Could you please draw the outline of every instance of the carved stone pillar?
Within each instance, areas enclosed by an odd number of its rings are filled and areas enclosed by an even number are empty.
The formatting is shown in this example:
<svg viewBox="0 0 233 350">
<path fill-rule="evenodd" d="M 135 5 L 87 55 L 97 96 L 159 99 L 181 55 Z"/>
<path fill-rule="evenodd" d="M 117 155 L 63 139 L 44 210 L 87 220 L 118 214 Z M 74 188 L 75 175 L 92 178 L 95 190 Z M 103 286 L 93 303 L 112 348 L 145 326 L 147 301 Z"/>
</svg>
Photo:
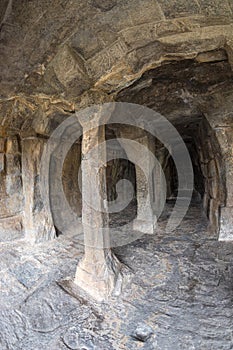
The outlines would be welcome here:
<svg viewBox="0 0 233 350">
<path fill-rule="evenodd" d="M 22 174 L 24 198 L 25 199 L 24 212 L 25 239 L 32 243 L 50 240 L 56 236 L 51 214 L 48 213 L 43 203 L 43 199 L 40 190 L 40 172 L 41 158 L 46 140 L 36 137 L 28 137 L 22 140 Z"/>
<path fill-rule="evenodd" d="M 120 129 L 112 126 L 112 128 L 115 132 L 121 145 L 125 151 L 129 160 L 135 164 L 136 174 L 137 200 L 137 217 L 133 223 L 133 229 L 141 232 L 150 234 L 154 232 L 157 224 L 157 218 L 154 210 L 155 206 L 154 202 L 155 196 L 155 188 L 153 182 L 153 168 L 155 165 L 151 160 L 151 155 L 154 154 L 155 148 L 155 143 L 153 137 L 145 133 L 145 131 L 136 129 L 133 130 L 129 127 L 124 127 Z M 138 154 L 138 150 L 133 148 L 133 144 L 125 142 L 123 139 L 130 139 L 143 146 L 142 155 Z M 139 158 L 137 157 L 143 157 L 143 159 Z"/>
<path fill-rule="evenodd" d="M 116 285 L 121 281 L 121 265 L 110 249 L 109 234 L 108 228 L 109 222 L 108 214 L 106 211 L 107 200 L 105 171 L 106 149 L 104 143 L 102 145 L 101 151 L 95 152 L 93 157 L 89 152 L 95 147 L 105 141 L 105 126 L 99 126 L 95 121 L 90 120 L 86 121 L 80 120 L 83 130 L 82 153 L 82 162 L 81 166 L 82 172 L 82 220 L 84 233 L 85 253 L 84 257 L 78 265 L 74 282 L 98 301 L 102 301 L 112 294 Z M 93 122 L 94 129 L 89 130 Z M 97 114 L 94 118 L 98 118 Z"/>
<path fill-rule="evenodd" d="M 137 195 L 137 217 L 134 221 L 133 226 L 134 230 L 146 233 L 153 233 L 156 227 L 157 223 L 157 219 L 154 210 L 155 193 L 155 189 L 153 183 L 153 170 L 154 164 L 151 164 L 149 151 L 153 152 L 153 139 L 147 135 L 136 140 L 138 142 L 147 148 L 149 153 L 143 154 L 143 169 L 136 165 L 136 173 Z"/>
<path fill-rule="evenodd" d="M 24 201 L 22 187 L 21 160 L 21 154 L 20 139 L 18 135 L 8 135 L 1 131 L 1 126 L 0 128 L 0 242 L 14 240 L 23 238 L 24 232 L 22 219 L 23 205 Z"/>
<path fill-rule="evenodd" d="M 158 219 L 162 212 L 163 211 L 167 196 L 167 190 L 166 188 L 167 184 L 165 175 L 163 170 L 167 161 L 168 155 L 169 154 L 166 148 L 161 148 L 157 146 L 155 152 L 156 163 L 155 166 L 153 170 L 152 179 L 153 189 L 152 194 L 153 192 L 153 212 L 157 219 Z"/>
</svg>

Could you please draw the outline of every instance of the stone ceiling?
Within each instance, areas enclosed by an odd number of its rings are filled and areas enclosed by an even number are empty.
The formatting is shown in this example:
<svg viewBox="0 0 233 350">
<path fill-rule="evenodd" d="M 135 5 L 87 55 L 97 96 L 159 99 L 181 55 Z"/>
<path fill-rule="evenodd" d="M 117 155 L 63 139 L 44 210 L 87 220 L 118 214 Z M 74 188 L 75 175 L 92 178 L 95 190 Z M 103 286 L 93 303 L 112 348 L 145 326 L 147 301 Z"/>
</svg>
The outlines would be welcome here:
<svg viewBox="0 0 233 350">
<path fill-rule="evenodd" d="M 113 0 L 82 0 L 78 1 L 66 0 L 41 1 L 31 0 L 1 1 L 0 10 L 1 31 L 0 36 L 0 88 L 1 94 L 0 117 L 1 125 L 21 128 L 30 115 L 38 114 L 54 115 L 54 113 L 66 114 L 90 104 L 114 100 L 128 100 L 127 94 L 131 94 L 130 99 L 156 108 L 167 114 L 171 108 L 173 115 L 182 111 L 181 116 L 200 116 L 200 109 L 192 96 L 211 95 L 219 90 L 229 91 L 232 78 L 230 67 L 233 61 L 233 6 L 231 1 L 205 0 L 188 1 L 180 0 L 171 1 L 163 0 Z M 163 94 L 169 94 L 169 106 Z M 13 117 L 18 120 L 10 121 Z M 192 112 L 189 111 L 192 103 Z"/>
<path fill-rule="evenodd" d="M 204 110 L 209 108 L 215 98 L 215 94 L 221 92 L 222 96 L 222 104 L 225 104 L 223 94 L 233 90 L 233 72 L 227 60 L 226 53 L 222 50 L 218 50 L 206 53 L 195 60 L 185 60 L 164 65 L 156 69 L 147 71 L 142 77 L 133 84 L 119 92 L 116 97 L 117 101 L 141 104 L 153 109 L 168 118 L 176 127 L 183 136 L 191 136 L 201 119 L 203 115 Z"/>
<path fill-rule="evenodd" d="M 11 1 L 1 1 L 0 15 L 2 19 L 0 48 L 2 57 L 0 65 L 1 75 L 1 90 L 9 92 L 22 90 L 31 91 L 41 85 L 39 89 L 52 93 L 69 87 L 69 78 L 62 77 L 57 64 L 66 63 L 70 69 L 87 71 L 89 79 L 83 89 L 85 90 L 93 86 L 103 73 L 100 68 L 105 69 L 105 74 L 112 69 L 106 65 L 113 66 L 126 52 L 131 54 L 130 58 L 133 73 L 133 59 L 135 62 L 135 56 L 140 56 L 136 64 L 142 68 L 146 59 L 139 50 L 148 50 L 147 56 L 153 51 L 154 58 L 160 59 L 165 55 L 168 61 L 168 55 L 181 55 L 180 35 L 183 34 L 184 46 L 189 45 L 186 55 L 202 49 L 204 51 L 209 50 L 215 46 L 224 46 L 229 38 L 233 15 L 232 16 L 233 6 L 231 1 L 223 0 L 220 5 L 218 0 L 206 1 L 202 0 L 194 1 L 185 1 L 149 0 L 143 1 L 135 0 L 127 1 L 91 0 L 87 1 L 55 0 L 51 2 L 45 0 L 39 1 L 13 0 L 11 7 Z M 41 81 L 49 67 L 55 67 L 55 73 L 59 87 L 55 87 L 48 84 L 47 88 Z M 73 55 L 79 63 L 77 67 L 73 67 L 69 59 L 63 57 Z M 195 40 L 191 45 L 190 32 Z M 64 53 L 65 46 L 70 53 Z M 153 44 L 148 51 L 149 42 Z M 78 81 L 83 82 L 81 74 Z M 209 43 L 214 36 L 215 42 Z M 54 58 L 59 52 L 58 56 L 54 63 Z M 102 58 L 102 67 L 95 67 L 101 64 Z M 198 34 L 201 30 L 202 38 Z M 170 43 L 169 36 L 173 39 Z M 203 42 L 201 47 L 201 38 Z"/>
</svg>

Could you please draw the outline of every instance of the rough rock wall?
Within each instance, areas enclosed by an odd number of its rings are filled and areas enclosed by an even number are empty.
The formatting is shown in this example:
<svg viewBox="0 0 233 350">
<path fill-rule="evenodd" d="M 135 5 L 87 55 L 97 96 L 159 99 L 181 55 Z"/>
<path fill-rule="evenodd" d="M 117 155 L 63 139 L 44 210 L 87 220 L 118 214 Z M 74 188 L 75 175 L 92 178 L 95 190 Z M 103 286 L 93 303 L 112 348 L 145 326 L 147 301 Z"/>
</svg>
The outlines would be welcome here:
<svg viewBox="0 0 233 350">
<path fill-rule="evenodd" d="M 222 180 L 225 175 L 225 188 L 221 188 L 222 194 L 221 192 L 223 202 L 222 203 L 220 211 L 220 240 L 233 240 L 233 128 L 232 105 L 232 96 L 230 93 L 229 96 L 225 96 L 221 103 L 219 103 L 221 100 L 221 96 L 217 95 L 215 98 L 215 104 L 206 113 L 206 117 L 211 125 L 212 129 L 215 134 L 221 149 L 221 159 L 222 159 L 220 176 Z M 220 105 L 222 107 L 216 107 Z M 216 153 L 215 158 L 216 160 Z"/>
<path fill-rule="evenodd" d="M 199 129 L 199 134 L 197 139 L 196 139 L 202 173 L 204 178 L 204 189 L 203 206 L 206 213 L 208 217 L 210 222 L 210 226 L 214 231 L 219 230 L 220 221 L 219 223 L 221 213 L 220 212 L 221 206 L 224 206 L 225 202 L 226 190 L 225 186 L 226 182 L 226 176 L 225 172 L 224 163 L 222 156 L 221 149 L 217 138 L 214 131 L 209 124 L 207 120 L 204 117 L 200 124 Z"/>
</svg>

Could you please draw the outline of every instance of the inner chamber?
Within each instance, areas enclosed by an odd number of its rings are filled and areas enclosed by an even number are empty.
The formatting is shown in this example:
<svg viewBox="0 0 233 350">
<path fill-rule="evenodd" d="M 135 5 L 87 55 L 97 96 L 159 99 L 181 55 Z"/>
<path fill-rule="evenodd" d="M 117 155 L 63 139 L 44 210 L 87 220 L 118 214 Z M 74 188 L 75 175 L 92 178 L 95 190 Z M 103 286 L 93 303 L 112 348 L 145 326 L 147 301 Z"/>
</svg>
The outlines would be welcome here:
<svg viewBox="0 0 233 350">
<path fill-rule="evenodd" d="M 116 94 L 116 101 L 132 103 L 146 106 L 161 114 L 172 123 L 181 136 L 189 152 L 192 162 L 194 174 L 194 188 L 191 205 L 197 205 L 201 206 L 210 223 L 210 227 L 217 232 L 219 228 L 220 208 L 225 202 L 225 170 L 219 145 L 214 132 L 204 115 L 208 111 L 211 95 L 219 90 L 224 91 L 232 79 L 232 71 L 226 58 L 219 61 L 211 62 L 200 62 L 188 60 L 168 64 L 156 69 L 147 71 L 137 82 Z M 107 197 L 108 201 L 116 200 L 117 196 L 116 185 L 119 180 L 124 179 L 131 181 L 134 191 L 133 198 L 127 207 L 121 212 L 110 215 L 110 222 L 114 225 L 115 220 L 122 224 L 135 219 L 137 212 L 137 185 L 135 165 L 129 160 L 126 153 L 123 158 L 114 159 L 108 162 L 106 167 Z M 81 217 L 81 193 L 77 186 L 77 174 L 81 160 L 81 146 L 80 141 L 69 151 L 64 167 L 64 185 L 67 198 L 74 209 Z M 172 156 L 172 149 L 169 150 L 156 139 L 154 139 L 155 147 L 152 151 L 160 163 L 166 178 L 166 203 L 173 205 L 177 196 L 178 184 L 177 172 Z M 111 125 L 106 127 L 106 139 L 116 139 L 115 146 L 107 152 L 117 153 L 122 146 L 116 141 L 124 125 L 116 125 L 112 129 Z M 125 131 L 130 139 L 137 140 L 138 129 L 134 127 L 129 127 Z M 75 147 L 78 155 L 77 163 L 73 162 Z"/>
</svg>

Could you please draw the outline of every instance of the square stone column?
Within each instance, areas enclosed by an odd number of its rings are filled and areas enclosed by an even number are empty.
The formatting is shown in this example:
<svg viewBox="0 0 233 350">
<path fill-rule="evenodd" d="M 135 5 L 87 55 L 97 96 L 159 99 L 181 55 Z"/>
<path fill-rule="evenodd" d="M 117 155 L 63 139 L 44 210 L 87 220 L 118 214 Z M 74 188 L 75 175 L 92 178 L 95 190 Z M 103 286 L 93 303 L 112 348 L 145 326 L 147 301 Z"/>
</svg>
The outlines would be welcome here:
<svg viewBox="0 0 233 350">
<path fill-rule="evenodd" d="M 21 154 L 20 139 L 18 135 L 7 135 L 1 134 L 1 126 L 0 129 L 0 242 L 16 240 L 17 239 L 21 239 L 24 237 L 23 220 L 22 222 L 24 200 L 23 196 L 22 183 Z"/>
<path fill-rule="evenodd" d="M 47 141 L 41 138 L 31 136 L 23 139 L 22 142 L 22 174 L 24 198 L 24 216 L 25 238 L 28 242 L 35 243 L 52 239 L 56 237 L 56 234 L 51 214 L 47 210 L 44 205 L 42 195 L 40 189 L 40 169 L 42 152 Z"/>
<path fill-rule="evenodd" d="M 107 210 L 106 176 L 105 178 L 106 145 L 103 143 L 100 151 L 95 150 L 93 154 L 89 153 L 94 147 L 98 147 L 101 143 L 105 141 L 105 126 L 99 126 L 95 119 L 93 123 L 93 129 L 89 129 L 92 124 L 92 120 L 88 121 L 80 121 L 83 128 L 82 153 L 82 162 L 81 166 L 82 172 L 82 221 L 84 233 L 85 255 L 78 265 L 74 283 L 80 287 L 98 301 L 104 300 L 110 296 L 114 290 L 115 286 L 121 281 L 121 265 L 110 249 L 109 226 L 109 218 Z M 96 114 L 95 118 L 99 118 Z"/>
<path fill-rule="evenodd" d="M 126 153 L 127 156 L 130 161 L 135 164 L 136 176 L 137 198 L 137 217 L 133 223 L 133 229 L 140 232 L 152 234 L 157 226 L 156 208 L 159 207 L 156 202 L 156 191 L 158 190 L 158 186 L 154 186 L 154 182 L 153 176 L 155 173 L 153 169 L 155 165 L 151 158 L 155 151 L 155 142 L 152 136 L 148 134 L 142 129 L 133 129 L 128 126 L 119 127 L 112 125 L 111 128 L 115 133 L 119 142 Z M 144 146 L 142 150 L 141 146 L 135 148 L 134 143 L 140 145 Z M 125 141 L 128 139 L 135 143 Z M 141 156 L 139 152 L 142 152 Z"/>
<path fill-rule="evenodd" d="M 152 138 L 146 135 L 146 136 L 136 139 L 136 141 L 143 145 L 148 150 L 148 154 L 143 154 L 144 157 L 143 162 L 143 169 L 137 165 L 135 165 L 136 171 L 137 198 L 137 217 L 133 223 L 133 229 L 145 233 L 152 234 L 157 226 L 157 218 L 154 209 L 155 205 L 154 204 L 156 195 L 155 191 L 153 175 L 154 173 L 153 168 L 154 164 L 151 164 L 151 160 L 150 153 L 154 151 L 153 142 Z"/>
</svg>

